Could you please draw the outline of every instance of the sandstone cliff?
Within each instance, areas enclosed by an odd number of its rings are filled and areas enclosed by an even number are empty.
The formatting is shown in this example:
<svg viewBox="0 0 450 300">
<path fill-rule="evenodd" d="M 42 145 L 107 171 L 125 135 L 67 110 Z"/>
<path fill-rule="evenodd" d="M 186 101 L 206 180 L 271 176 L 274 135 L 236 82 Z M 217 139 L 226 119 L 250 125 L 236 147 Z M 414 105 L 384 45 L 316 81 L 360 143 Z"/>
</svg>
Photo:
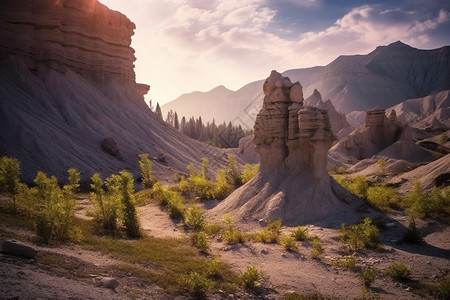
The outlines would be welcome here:
<svg viewBox="0 0 450 300">
<path fill-rule="evenodd" d="M 255 178 L 229 196 L 212 211 L 216 214 L 231 213 L 242 222 L 251 222 L 258 219 L 282 219 L 283 223 L 289 225 L 294 225 L 307 222 L 314 222 L 350 208 L 341 199 L 351 199 L 352 197 L 336 184 L 327 173 L 327 153 L 332 144 L 334 137 L 331 129 L 327 111 L 318 108 L 303 106 L 303 90 L 299 82 L 294 83 L 276 71 L 272 71 L 271 76 L 263 83 L 264 101 L 263 106 L 256 118 L 254 129 L 254 137 L 255 149 L 260 157 L 260 171 Z"/>
<path fill-rule="evenodd" d="M 125 168 L 139 177 L 138 154 L 147 152 L 153 160 L 153 168 L 157 177 L 171 179 L 175 171 L 184 171 L 188 163 L 197 161 L 201 157 L 208 157 L 213 168 L 225 162 L 224 154 L 217 149 L 192 140 L 169 126 L 152 113 L 144 101 L 143 96 L 149 89 L 148 85 L 136 84 L 134 69 L 134 51 L 130 46 L 134 25 L 129 19 L 94 0 L 40 0 L 8 1 L 0 0 L 0 155 L 16 156 L 22 163 L 22 180 L 31 181 L 36 175 L 37 170 L 41 170 L 62 180 L 66 178 L 66 170 L 73 166 L 82 172 L 81 177 L 85 181 L 95 172 L 100 172 L 104 177 Z"/>
</svg>

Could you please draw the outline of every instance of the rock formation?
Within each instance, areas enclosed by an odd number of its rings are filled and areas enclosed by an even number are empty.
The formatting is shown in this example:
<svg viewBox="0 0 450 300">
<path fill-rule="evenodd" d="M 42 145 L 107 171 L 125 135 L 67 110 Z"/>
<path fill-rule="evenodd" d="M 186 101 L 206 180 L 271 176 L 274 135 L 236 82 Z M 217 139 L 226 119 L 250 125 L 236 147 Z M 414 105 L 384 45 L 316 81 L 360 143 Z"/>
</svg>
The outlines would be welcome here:
<svg viewBox="0 0 450 300">
<path fill-rule="evenodd" d="M 317 89 L 314 89 L 313 94 L 304 100 L 304 105 L 309 106 L 317 107 L 318 108 L 327 110 L 330 122 L 331 129 L 334 135 L 339 139 L 345 135 L 343 133 L 351 129 L 349 124 L 347 121 L 345 114 L 337 112 L 332 102 L 329 99 L 324 102 L 320 93 Z"/>
<path fill-rule="evenodd" d="M 206 157 L 218 167 L 223 166 L 226 161 L 225 155 L 217 149 L 188 138 L 158 118 L 144 102 L 143 95 L 148 92 L 150 86 L 135 83 L 134 63 L 135 59 L 134 52 L 130 45 L 135 26 L 127 17 L 120 13 L 109 9 L 96 0 L 40 0 L 10 1 L 0 0 L 0 156 L 6 155 L 18 158 L 21 163 L 21 179 L 30 183 L 39 169 L 64 181 L 67 177 L 67 169 L 73 167 L 81 171 L 81 181 L 88 181 L 92 174 L 98 172 L 104 177 L 121 170 L 126 169 L 139 176 L 138 155 L 147 152 L 154 162 L 153 171 L 160 179 L 171 179 L 175 171 L 184 172 L 188 163 L 198 161 L 199 157 Z M 164 153 L 164 157 L 159 157 L 159 153 Z"/>
<path fill-rule="evenodd" d="M 110 10 L 96 0 L 62 0 L 58 1 L 48 0 L 13 1 L 2 0 L 0 4 L 0 18 L 1 22 L 0 47 L 0 53 L 12 54 L 27 58 L 36 63 L 43 63 L 56 70 L 63 71 L 67 68 L 100 82 L 110 79 L 135 85 L 134 61 L 135 61 L 134 51 L 131 47 L 131 37 L 134 33 L 135 25 L 124 15 L 118 12 Z M 29 64 L 29 69 L 35 69 L 36 65 Z"/>
<path fill-rule="evenodd" d="M 302 87 L 299 82 L 292 83 L 288 77 L 284 77 L 277 71 L 273 71 L 263 84 L 264 100 L 263 106 L 256 118 L 254 129 L 254 137 L 255 149 L 260 157 L 260 171 L 255 178 L 232 194 L 212 211 L 217 214 L 230 212 L 242 222 L 260 219 L 274 219 L 281 218 L 284 224 L 293 225 L 308 222 L 313 222 L 349 207 L 338 198 L 350 196 L 344 192 L 332 181 L 327 172 L 327 151 L 332 146 L 333 137 L 327 111 L 318 108 L 303 106 L 303 96 Z"/>
<path fill-rule="evenodd" d="M 376 107 L 366 112 L 365 124 L 354 131 L 350 134 L 339 141 L 330 151 L 330 156 L 337 160 L 342 160 L 342 156 L 355 159 L 362 159 L 371 157 L 396 142 L 402 132 L 402 128 L 398 122 L 395 111 L 392 110 L 388 116 L 386 116 L 385 108 Z"/>
</svg>

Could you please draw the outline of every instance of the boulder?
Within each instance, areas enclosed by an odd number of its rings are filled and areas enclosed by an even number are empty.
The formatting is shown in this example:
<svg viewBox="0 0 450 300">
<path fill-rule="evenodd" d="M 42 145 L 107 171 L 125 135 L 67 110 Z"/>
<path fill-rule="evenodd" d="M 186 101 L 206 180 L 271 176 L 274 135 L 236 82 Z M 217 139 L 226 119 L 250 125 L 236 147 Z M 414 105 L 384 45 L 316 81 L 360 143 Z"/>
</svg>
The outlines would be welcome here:
<svg viewBox="0 0 450 300">
<path fill-rule="evenodd" d="M 12 240 L 6 240 L 2 242 L 1 247 L 3 253 L 15 256 L 19 256 L 27 258 L 33 259 L 37 256 L 38 252 L 37 250 L 32 247 L 21 242 L 16 241 Z"/>
</svg>

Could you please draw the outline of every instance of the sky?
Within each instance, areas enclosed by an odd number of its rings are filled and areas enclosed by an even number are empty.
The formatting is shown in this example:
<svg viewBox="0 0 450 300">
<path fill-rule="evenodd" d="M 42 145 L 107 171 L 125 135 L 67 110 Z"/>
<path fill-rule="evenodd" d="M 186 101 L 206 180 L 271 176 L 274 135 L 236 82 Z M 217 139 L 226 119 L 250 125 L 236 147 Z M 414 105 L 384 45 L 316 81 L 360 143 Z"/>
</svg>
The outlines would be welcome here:
<svg viewBox="0 0 450 300">
<path fill-rule="evenodd" d="M 136 57 L 135 68 L 137 82 L 149 84 L 151 88 L 145 100 L 162 105 L 185 93 L 210 90 L 221 84 L 234 91 L 248 83 L 268 77 L 271 70 L 283 71 L 293 69 L 326 65 L 341 55 L 367 54 L 380 45 L 386 45 L 399 40 L 418 49 L 435 49 L 450 44 L 450 0 L 384 0 L 378 1 L 330 0 L 105 0 L 99 0 L 103 4 L 126 15 L 136 26 L 132 42 Z"/>
</svg>

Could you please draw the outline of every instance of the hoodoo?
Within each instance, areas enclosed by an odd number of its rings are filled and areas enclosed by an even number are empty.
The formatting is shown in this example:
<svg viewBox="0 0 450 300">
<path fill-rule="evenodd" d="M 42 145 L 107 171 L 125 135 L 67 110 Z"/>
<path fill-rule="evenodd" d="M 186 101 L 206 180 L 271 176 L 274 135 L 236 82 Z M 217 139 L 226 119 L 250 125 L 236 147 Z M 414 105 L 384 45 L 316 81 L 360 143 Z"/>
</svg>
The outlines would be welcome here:
<svg viewBox="0 0 450 300">
<path fill-rule="evenodd" d="M 255 178 L 232 194 L 212 211 L 217 214 L 226 213 L 231 213 L 238 218 L 240 222 L 250 222 L 260 219 L 282 219 L 284 224 L 293 225 L 309 222 L 313 222 L 349 208 L 347 201 L 351 196 L 341 189 L 329 176 L 326 167 L 328 150 L 331 146 L 334 137 L 330 127 L 327 111 L 320 109 L 303 105 L 303 96 L 302 85 L 298 82 L 292 83 L 288 77 L 284 77 L 276 71 L 272 71 L 270 76 L 263 84 L 264 98 L 263 106 L 256 118 L 254 129 L 254 137 L 255 149 L 260 157 L 260 172 Z"/>
</svg>

